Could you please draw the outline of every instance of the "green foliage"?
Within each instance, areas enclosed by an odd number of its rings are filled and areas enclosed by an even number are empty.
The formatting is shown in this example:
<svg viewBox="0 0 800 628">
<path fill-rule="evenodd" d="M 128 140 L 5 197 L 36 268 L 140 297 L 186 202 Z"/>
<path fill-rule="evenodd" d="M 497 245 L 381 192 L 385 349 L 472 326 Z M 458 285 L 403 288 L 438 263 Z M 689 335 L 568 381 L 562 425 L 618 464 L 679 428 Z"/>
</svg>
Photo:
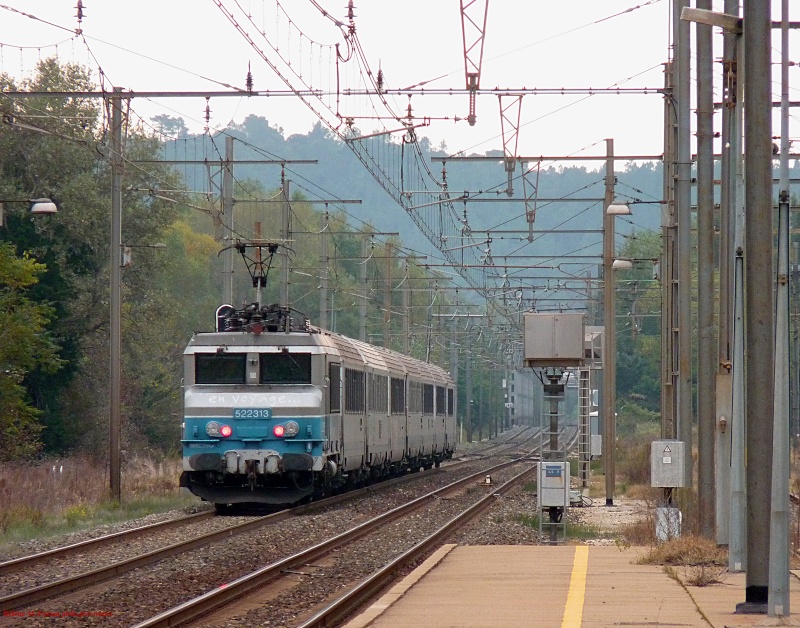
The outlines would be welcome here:
<svg viewBox="0 0 800 628">
<path fill-rule="evenodd" d="M 616 451 L 618 472 L 625 480 L 626 485 L 649 485 L 650 481 L 650 450 L 652 438 L 641 438 L 637 439 L 627 439 L 624 447 L 617 447 Z"/>
<path fill-rule="evenodd" d="M 620 404 L 618 411 L 617 424 L 617 434 L 621 437 L 638 436 L 654 436 L 660 431 L 660 415 L 657 411 L 652 411 L 632 401 L 628 400 Z"/>
<path fill-rule="evenodd" d="M 62 363 L 58 356 L 58 348 L 45 330 L 53 310 L 44 304 L 34 302 L 28 297 L 29 289 L 36 284 L 40 275 L 46 271 L 44 265 L 37 263 L 27 255 L 17 258 L 11 244 L 0 243 L 0 458 L 7 460 L 28 456 L 36 452 L 40 446 L 39 437 L 42 427 L 38 420 L 41 414 L 30 402 L 24 383 L 25 377 L 34 369 L 38 368 L 45 372 L 52 373 L 58 370 Z"/>
<path fill-rule="evenodd" d="M 653 412 L 660 408 L 660 370 L 661 354 L 660 323 L 661 283 L 652 278 L 653 261 L 658 259 L 661 247 L 660 236 L 657 232 L 637 232 L 628 237 L 625 245 L 619 253 L 621 257 L 638 260 L 632 269 L 618 272 L 616 301 L 618 334 L 617 339 L 617 392 L 621 399 L 627 399 L 637 406 Z"/>
</svg>

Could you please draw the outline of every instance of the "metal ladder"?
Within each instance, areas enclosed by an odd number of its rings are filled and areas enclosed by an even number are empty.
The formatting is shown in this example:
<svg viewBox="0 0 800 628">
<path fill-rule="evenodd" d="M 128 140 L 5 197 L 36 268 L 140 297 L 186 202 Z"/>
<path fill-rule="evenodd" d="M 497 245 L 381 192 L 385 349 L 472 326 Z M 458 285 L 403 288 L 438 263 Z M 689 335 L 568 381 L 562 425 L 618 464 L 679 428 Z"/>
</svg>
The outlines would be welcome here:
<svg viewBox="0 0 800 628">
<path fill-rule="evenodd" d="M 580 485 L 582 489 L 588 489 L 590 485 L 591 443 L 591 429 L 590 421 L 591 403 L 590 372 L 590 368 L 580 368 L 579 373 L 579 437 L 578 444 Z"/>
</svg>

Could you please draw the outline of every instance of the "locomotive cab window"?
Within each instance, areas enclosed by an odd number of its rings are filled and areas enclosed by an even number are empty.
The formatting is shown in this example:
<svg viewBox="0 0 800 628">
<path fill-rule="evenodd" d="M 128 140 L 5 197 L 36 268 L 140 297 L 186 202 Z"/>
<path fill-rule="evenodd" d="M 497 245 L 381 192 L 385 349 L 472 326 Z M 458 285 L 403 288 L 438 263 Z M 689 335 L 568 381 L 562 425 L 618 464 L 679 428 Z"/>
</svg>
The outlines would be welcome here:
<svg viewBox="0 0 800 628">
<path fill-rule="evenodd" d="M 279 353 L 260 353 L 260 384 L 306 384 L 311 383 L 311 354 L 305 353 L 294 353 L 283 352 Z"/>
<path fill-rule="evenodd" d="M 212 354 L 198 353 L 195 357 L 195 383 L 200 384 L 244 384 L 246 379 L 246 354 L 216 353 Z"/>
</svg>

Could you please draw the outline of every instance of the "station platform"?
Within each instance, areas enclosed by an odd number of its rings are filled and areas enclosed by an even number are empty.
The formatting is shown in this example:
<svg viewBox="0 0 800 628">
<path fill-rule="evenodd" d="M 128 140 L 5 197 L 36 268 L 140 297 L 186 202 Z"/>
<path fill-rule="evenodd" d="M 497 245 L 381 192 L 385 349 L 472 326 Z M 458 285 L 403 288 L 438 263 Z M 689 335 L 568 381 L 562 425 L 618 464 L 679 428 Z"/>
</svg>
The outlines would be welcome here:
<svg viewBox="0 0 800 628">
<path fill-rule="evenodd" d="M 447 545 L 438 551 L 363 613 L 346 624 L 346 628 L 406 628 L 410 626 L 491 628 L 498 627 L 594 628 L 617 626 L 635 626 L 736 628 L 754 626 L 800 626 L 800 571 L 790 574 L 790 603 L 795 615 L 784 617 L 735 614 L 736 605 L 745 599 L 745 573 L 722 573 L 722 583 L 703 587 L 687 586 L 682 583 L 682 567 L 674 568 L 677 579 L 667 574 L 662 566 L 637 565 L 637 558 L 647 550 L 640 548 L 621 548 L 614 546 L 467 546 Z"/>
</svg>

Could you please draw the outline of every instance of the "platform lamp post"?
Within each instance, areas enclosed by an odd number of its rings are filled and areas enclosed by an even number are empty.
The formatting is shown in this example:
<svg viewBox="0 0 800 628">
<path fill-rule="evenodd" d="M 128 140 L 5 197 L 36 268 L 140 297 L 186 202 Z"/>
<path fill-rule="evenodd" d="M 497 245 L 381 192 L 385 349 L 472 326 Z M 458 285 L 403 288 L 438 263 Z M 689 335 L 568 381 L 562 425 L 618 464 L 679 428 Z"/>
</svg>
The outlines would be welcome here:
<svg viewBox="0 0 800 628">
<path fill-rule="evenodd" d="M 604 462 L 606 497 L 606 506 L 612 506 L 615 486 L 616 401 L 616 315 L 614 266 L 615 254 L 615 216 L 620 215 L 628 215 L 632 213 L 629 204 L 613 200 L 613 165 L 613 160 L 609 160 L 610 172 L 606 175 L 612 180 L 607 183 L 607 199 L 603 219 L 603 265 L 604 313 L 603 378 L 603 428 L 602 453 Z"/>
</svg>

